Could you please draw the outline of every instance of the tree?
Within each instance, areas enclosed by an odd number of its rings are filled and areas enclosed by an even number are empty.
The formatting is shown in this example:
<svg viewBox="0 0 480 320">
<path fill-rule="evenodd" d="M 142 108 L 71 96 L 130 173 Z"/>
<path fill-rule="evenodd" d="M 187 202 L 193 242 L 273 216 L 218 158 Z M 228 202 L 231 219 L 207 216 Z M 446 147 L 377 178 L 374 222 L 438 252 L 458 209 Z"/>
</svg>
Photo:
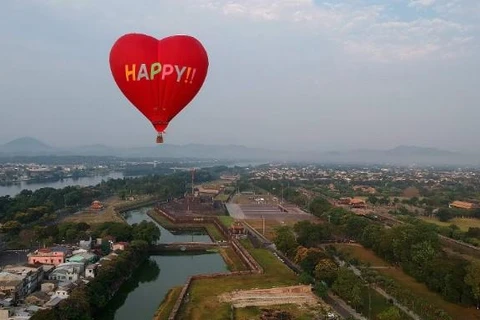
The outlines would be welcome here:
<svg viewBox="0 0 480 320">
<path fill-rule="evenodd" d="M 322 241 L 327 239 L 331 237 L 331 232 L 327 225 L 318 224 L 314 224 L 309 221 L 300 221 L 294 225 L 294 230 L 297 234 L 297 242 L 303 246 L 310 247 L 314 246 Z"/>
<path fill-rule="evenodd" d="M 369 195 L 367 199 L 367 201 L 373 205 L 374 206 L 378 203 L 379 199 L 375 196 L 373 195 Z"/>
<path fill-rule="evenodd" d="M 480 262 L 476 261 L 472 261 L 466 268 L 467 273 L 464 280 L 467 285 L 471 288 L 473 295 L 477 302 L 477 308 L 479 307 L 480 303 Z"/>
<path fill-rule="evenodd" d="M 347 268 L 341 267 L 338 272 L 337 278 L 333 284 L 332 289 L 340 296 L 349 302 L 354 308 L 358 308 L 362 306 L 362 291 L 363 285 L 361 281 L 352 271 Z"/>
<path fill-rule="evenodd" d="M 446 222 L 450 220 L 454 217 L 454 215 L 451 210 L 444 208 L 442 208 L 438 210 L 437 215 L 438 219 L 443 222 Z"/>
<path fill-rule="evenodd" d="M 308 252 L 308 248 L 301 246 L 299 246 L 296 250 L 296 256 L 295 254 L 294 262 L 298 264 L 299 263 L 307 256 Z"/>
<path fill-rule="evenodd" d="M 332 206 L 327 200 L 322 197 L 316 197 L 311 203 L 309 207 L 310 210 L 313 215 L 319 216 L 326 212 L 332 208 Z"/>
<path fill-rule="evenodd" d="M 133 229 L 132 235 L 134 240 L 142 240 L 146 242 L 151 245 L 160 239 L 160 230 L 158 226 L 153 222 L 142 221 L 141 223 L 132 225 Z"/>
<path fill-rule="evenodd" d="M 377 319 L 380 320 L 401 320 L 403 319 L 398 308 L 392 306 L 377 315 Z"/>
<path fill-rule="evenodd" d="M 327 297 L 328 293 L 328 286 L 323 282 L 320 281 L 316 283 L 314 287 L 314 292 L 319 296 L 322 298 L 323 298 Z"/>
<path fill-rule="evenodd" d="M 275 233 L 274 243 L 278 250 L 279 250 L 289 257 L 292 257 L 295 253 L 295 251 L 298 246 L 295 236 L 291 227 L 287 226 L 283 226 L 276 228 Z"/>
<path fill-rule="evenodd" d="M 306 255 L 299 263 L 300 267 L 306 272 L 312 275 L 315 269 L 315 267 L 320 260 L 326 257 L 326 255 L 324 251 L 318 248 L 309 248 Z"/>
<path fill-rule="evenodd" d="M 306 272 L 302 272 L 299 276 L 298 281 L 299 279 L 299 282 L 306 285 L 315 283 L 314 282 L 314 278 L 311 275 Z"/>
<path fill-rule="evenodd" d="M 19 222 L 11 220 L 12 221 L 8 221 L 1 227 L 1 231 L 8 234 L 16 234 L 20 231 L 21 227 L 21 225 Z"/>
<path fill-rule="evenodd" d="M 335 262 L 328 258 L 324 258 L 319 261 L 315 267 L 315 269 L 314 274 L 316 279 L 325 281 L 327 284 L 332 285 L 333 283 L 336 279 L 337 275 L 338 267 Z"/>
</svg>

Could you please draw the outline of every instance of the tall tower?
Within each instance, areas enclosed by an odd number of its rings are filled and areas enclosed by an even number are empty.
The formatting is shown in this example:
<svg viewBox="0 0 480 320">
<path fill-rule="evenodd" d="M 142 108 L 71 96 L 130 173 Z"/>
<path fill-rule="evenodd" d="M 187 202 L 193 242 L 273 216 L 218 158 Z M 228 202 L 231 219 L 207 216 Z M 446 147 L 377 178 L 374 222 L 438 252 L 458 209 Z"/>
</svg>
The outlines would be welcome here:
<svg viewBox="0 0 480 320">
<path fill-rule="evenodd" d="M 192 198 L 194 195 L 194 182 L 195 168 L 192 168 L 191 171 L 191 184 L 192 194 Z"/>
</svg>

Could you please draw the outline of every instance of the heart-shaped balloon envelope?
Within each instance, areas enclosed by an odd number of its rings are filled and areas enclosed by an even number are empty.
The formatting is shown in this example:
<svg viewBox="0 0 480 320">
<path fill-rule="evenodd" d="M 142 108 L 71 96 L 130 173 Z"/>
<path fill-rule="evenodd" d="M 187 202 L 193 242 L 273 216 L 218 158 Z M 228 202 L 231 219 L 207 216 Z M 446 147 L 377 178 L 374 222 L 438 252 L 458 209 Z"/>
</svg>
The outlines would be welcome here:
<svg viewBox="0 0 480 320">
<path fill-rule="evenodd" d="M 145 117 L 149 119 L 161 137 L 171 120 L 190 103 L 200 90 L 206 78 L 209 64 L 207 52 L 201 43 L 193 37 L 186 35 L 174 35 L 160 40 L 144 34 L 127 34 L 117 39 L 110 52 L 110 68 L 115 81 L 122 92 L 126 97 Z"/>
</svg>

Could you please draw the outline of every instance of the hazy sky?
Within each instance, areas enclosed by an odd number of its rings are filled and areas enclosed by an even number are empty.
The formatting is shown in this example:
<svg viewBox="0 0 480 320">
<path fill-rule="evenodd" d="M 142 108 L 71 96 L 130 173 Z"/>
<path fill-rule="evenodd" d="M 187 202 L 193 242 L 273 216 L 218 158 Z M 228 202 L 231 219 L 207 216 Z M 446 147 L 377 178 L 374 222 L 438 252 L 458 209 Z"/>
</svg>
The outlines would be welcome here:
<svg viewBox="0 0 480 320">
<path fill-rule="evenodd" d="M 110 48 L 117 38 L 128 32 L 146 33 L 158 38 L 181 33 L 191 34 L 203 42 L 209 54 L 210 68 L 204 87 L 191 104 L 171 122 L 165 138 L 167 143 L 239 144 L 280 149 L 323 150 L 354 148 L 388 148 L 403 144 L 448 148 L 454 150 L 479 149 L 480 143 L 480 0 L 237 0 L 0 0 L 0 144 L 21 136 L 33 136 L 55 146 L 94 144 L 99 143 L 116 146 L 153 145 L 156 133 L 150 123 L 123 96 L 113 81 L 108 62 Z"/>
</svg>

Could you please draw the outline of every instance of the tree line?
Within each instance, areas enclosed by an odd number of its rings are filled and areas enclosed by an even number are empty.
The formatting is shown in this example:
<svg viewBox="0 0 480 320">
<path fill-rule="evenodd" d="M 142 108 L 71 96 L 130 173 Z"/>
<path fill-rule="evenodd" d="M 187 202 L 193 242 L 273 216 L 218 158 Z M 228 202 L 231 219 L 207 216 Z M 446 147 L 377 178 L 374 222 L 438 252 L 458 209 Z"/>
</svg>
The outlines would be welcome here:
<svg viewBox="0 0 480 320">
<path fill-rule="evenodd" d="M 163 199 L 183 196 L 187 185 L 191 180 L 190 172 L 179 172 L 174 174 L 164 175 L 153 175 L 135 178 L 111 179 L 107 181 L 103 181 L 97 185 L 88 187 L 68 186 L 60 189 L 50 188 L 43 188 L 33 191 L 24 189 L 17 195 L 13 197 L 7 196 L 0 197 L 0 232 L 4 234 L 4 240 L 12 249 L 26 241 L 20 241 L 19 235 L 24 229 L 27 234 L 32 232 L 33 228 L 37 226 L 47 226 L 52 225 L 61 218 L 91 204 L 93 200 L 101 200 L 115 195 L 124 199 L 129 195 L 148 195 Z M 201 183 L 213 180 L 219 177 L 221 173 L 230 169 L 222 166 L 198 170 L 195 174 L 195 183 Z M 51 236 L 55 238 L 52 230 L 48 229 Z"/>
<path fill-rule="evenodd" d="M 460 257 L 452 256 L 442 250 L 439 240 L 436 226 L 425 223 L 397 225 L 391 228 L 386 228 L 382 225 L 364 217 L 358 216 L 346 210 L 339 208 L 332 208 L 326 200 L 318 198 L 310 206 L 311 212 L 326 221 L 331 221 L 323 224 L 314 224 L 306 221 L 297 223 L 293 228 L 283 227 L 277 230 L 275 242 L 279 249 L 293 258 L 298 251 L 298 247 L 315 248 L 319 243 L 335 238 L 340 239 L 344 238 L 353 239 L 359 242 L 365 247 L 373 250 L 377 255 L 395 266 L 402 268 L 405 273 L 426 284 L 429 289 L 440 294 L 447 301 L 467 306 L 479 305 L 480 295 L 480 264 L 466 260 Z M 318 263 L 324 258 L 317 257 L 312 253 L 302 260 L 297 260 L 304 271 L 310 276 L 314 278 Z M 435 315 L 432 319 L 443 313 L 435 307 L 425 303 L 423 312 Z M 333 283 L 330 277 L 324 275 L 321 279 L 333 288 Z M 333 265 L 324 261 L 323 266 Z"/>
</svg>

